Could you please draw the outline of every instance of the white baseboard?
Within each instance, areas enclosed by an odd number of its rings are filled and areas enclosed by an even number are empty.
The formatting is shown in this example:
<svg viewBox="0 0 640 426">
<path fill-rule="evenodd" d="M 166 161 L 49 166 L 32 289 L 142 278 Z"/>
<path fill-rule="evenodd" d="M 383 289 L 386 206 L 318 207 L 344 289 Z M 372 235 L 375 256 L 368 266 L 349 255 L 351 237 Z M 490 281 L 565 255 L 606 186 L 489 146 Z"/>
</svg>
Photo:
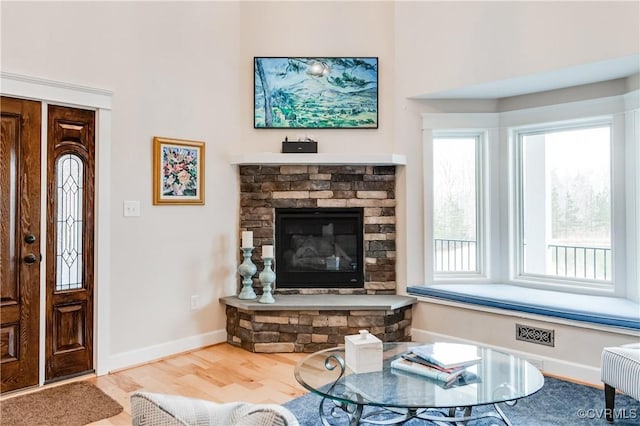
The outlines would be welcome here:
<svg viewBox="0 0 640 426">
<path fill-rule="evenodd" d="M 225 342 L 227 338 L 226 330 L 216 330 L 211 332 L 184 338 L 117 354 L 110 356 L 107 368 L 101 369 L 102 374 L 154 361 L 165 357 L 219 343 Z"/>
<path fill-rule="evenodd" d="M 510 348 L 490 345 L 484 343 L 428 331 L 420 329 L 412 328 L 412 341 L 427 342 L 446 341 L 460 343 L 464 343 L 483 346 L 509 353 L 529 361 L 544 372 L 553 375 L 564 377 L 573 380 L 583 382 L 597 386 L 602 386 L 600 372 L 600 368 L 589 366 L 555 358 L 541 356 L 522 351 L 514 350 Z"/>
</svg>

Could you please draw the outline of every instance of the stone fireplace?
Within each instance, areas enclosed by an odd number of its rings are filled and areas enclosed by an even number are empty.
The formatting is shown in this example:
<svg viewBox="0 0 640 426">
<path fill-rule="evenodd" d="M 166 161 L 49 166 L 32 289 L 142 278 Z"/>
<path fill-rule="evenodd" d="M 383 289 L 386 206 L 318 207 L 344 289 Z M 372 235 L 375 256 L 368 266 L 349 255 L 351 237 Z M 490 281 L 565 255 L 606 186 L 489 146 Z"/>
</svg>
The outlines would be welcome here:
<svg viewBox="0 0 640 426">
<path fill-rule="evenodd" d="M 370 162 L 372 165 L 346 164 L 331 154 L 262 154 L 250 156 L 258 163 L 253 163 L 245 156 L 238 162 L 240 182 L 240 231 L 253 231 L 255 249 L 252 258 L 259 272 L 264 266 L 261 257 L 263 245 L 275 245 L 275 304 L 266 304 L 231 296 L 220 298 L 226 306 L 227 328 L 227 342 L 254 352 L 311 352 L 343 343 L 346 335 L 357 334 L 363 327 L 384 341 L 410 341 L 411 309 L 417 298 L 396 295 L 396 203 L 395 192 L 397 164 L 405 164 L 403 156 L 367 154 L 359 155 L 356 162 Z M 257 294 L 263 293 L 257 274 L 253 278 L 253 286 Z M 282 218 L 292 220 L 289 228 L 282 226 Z M 312 165 L 308 163 L 322 161 L 326 164 Z M 298 160 L 303 164 L 289 164 Z M 287 276 L 287 267 L 293 275 Z M 316 279 L 316 273 L 325 277 Z"/>
<path fill-rule="evenodd" d="M 395 165 L 372 166 L 358 165 L 240 165 L 240 229 L 254 232 L 254 246 L 253 261 L 262 271 L 261 246 L 275 244 L 276 232 L 276 209 L 291 211 L 298 209 L 306 213 L 311 209 L 360 209 L 362 213 L 362 253 L 357 253 L 362 259 L 362 264 L 355 262 L 356 272 L 362 273 L 363 285 L 351 285 L 350 277 L 346 282 L 342 277 L 335 282 L 345 281 L 345 285 L 323 284 L 279 287 L 278 282 L 279 263 L 284 259 L 277 259 L 274 268 L 276 273 L 275 294 L 395 294 L 396 287 L 395 274 L 395 227 L 396 223 L 395 208 Z M 323 235 L 327 236 L 339 226 L 327 224 L 317 235 L 317 245 Z M 253 280 L 256 291 L 261 293 L 261 286 L 256 274 Z M 322 259 L 335 269 L 335 264 L 332 259 Z M 327 254 L 326 258 L 339 256 L 335 252 Z M 276 244 L 276 256 L 279 250 Z M 346 245 L 346 237 L 342 237 Z"/>
</svg>

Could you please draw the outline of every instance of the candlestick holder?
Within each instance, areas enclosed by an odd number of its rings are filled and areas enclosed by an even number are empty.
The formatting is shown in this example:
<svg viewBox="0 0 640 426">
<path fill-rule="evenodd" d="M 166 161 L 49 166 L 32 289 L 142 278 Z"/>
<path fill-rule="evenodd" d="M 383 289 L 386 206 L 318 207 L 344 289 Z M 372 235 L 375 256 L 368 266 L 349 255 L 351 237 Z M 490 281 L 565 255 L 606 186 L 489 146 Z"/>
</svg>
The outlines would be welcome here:
<svg viewBox="0 0 640 426">
<path fill-rule="evenodd" d="M 272 290 L 271 285 L 275 280 L 276 276 L 271 267 L 273 257 L 264 257 L 264 267 L 263 271 L 259 275 L 259 279 L 263 286 L 263 293 L 261 297 L 257 302 L 264 303 L 275 303 L 275 300 L 272 295 Z"/>
<path fill-rule="evenodd" d="M 242 284 L 243 286 L 238 296 L 239 299 L 256 299 L 257 296 L 252 287 L 252 276 L 256 273 L 257 269 L 256 265 L 251 260 L 252 252 L 254 248 L 252 247 L 242 247 L 241 249 L 243 253 L 244 261 L 239 265 L 238 270 L 239 274 L 243 277 Z"/>
</svg>

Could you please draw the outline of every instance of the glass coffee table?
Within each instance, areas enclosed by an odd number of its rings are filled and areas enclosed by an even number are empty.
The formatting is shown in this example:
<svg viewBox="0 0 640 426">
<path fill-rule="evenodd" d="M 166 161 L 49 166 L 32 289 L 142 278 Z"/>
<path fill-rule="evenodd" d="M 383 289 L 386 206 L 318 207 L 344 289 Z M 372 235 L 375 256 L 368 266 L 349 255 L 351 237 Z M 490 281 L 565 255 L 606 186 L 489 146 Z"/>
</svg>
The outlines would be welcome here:
<svg viewBox="0 0 640 426">
<path fill-rule="evenodd" d="M 350 425 L 367 424 L 400 424 L 413 418 L 428 420 L 440 425 L 459 424 L 485 417 L 494 417 L 511 426 L 510 422 L 497 404 L 504 402 L 512 406 L 519 400 L 536 392 L 544 385 L 544 379 L 539 370 L 523 359 L 485 347 L 474 347 L 482 361 L 468 368 L 465 379 L 448 386 L 426 377 L 402 372 L 390 367 L 392 361 L 421 343 L 383 343 L 383 370 L 378 372 L 355 374 L 345 366 L 344 346 L 324 350 L 308 355 L 295 366 L 295 377 L 302 386 L 322 397 L 319 407 L 319 414 L 323 425 L 330 426 L 329 418 L 347 416 Z M 473 414 L 473 407 L 492 404 L 493 410 Z M 365 406 L 373 409 L 364 411 Z"/>
</svg>

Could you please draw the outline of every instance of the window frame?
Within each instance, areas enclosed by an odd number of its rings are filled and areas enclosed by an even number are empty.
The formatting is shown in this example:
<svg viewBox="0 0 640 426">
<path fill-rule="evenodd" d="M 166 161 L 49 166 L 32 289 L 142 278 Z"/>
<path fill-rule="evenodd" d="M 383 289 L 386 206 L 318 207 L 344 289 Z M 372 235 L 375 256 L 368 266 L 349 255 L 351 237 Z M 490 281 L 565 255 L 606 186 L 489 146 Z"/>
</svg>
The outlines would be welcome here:
<svg viewBox="0 0 640 426">
<path fill-rule="evenodd" d="M 581 292 L 600 291 L 611 291 L 614 286 L 616 272 L 615 267 L 616 253 L 613 238 L 614 230 L 613 215 L 614 205 L 614 155 L 616 151 L 616 142 L 613 135 L 614 131 L 613 116 L 600 116 L 559 122 L 539 123 L 530 125 L 508 128 L 509 136 L 510 166 L 511 173 L 508 179 L 511 188 L 510 195 L 509 217 L 514 224 L 510 237 L 512 246 L 510 250 L 513 254 L 509 260 L 511 265 L 510 281 L 522 283 L 529 286 L 548 287 L 553 290 L 567 286 Z M 556 131 L 594 128 L 600 126 L 608 126 L 610 130 L 610 186 L 611 192 L 610 201 L 611 223 L 611 233 L 610 237 L 611 245 L 612 272 L 611 281 L 575 279 L 571 277 L 556 276 L 528 273 L 524 272 L 524 258 L 523 245 L 524 233 L 524 206 L 522 182 L 523 159 L 522 154 L 522 137 L 527 135 L 542 134 Z"/>
<path fill-rule="evenodd" d="M 432 199 L 430 204 L 431 208 L 428 213 L 431 218 L 430 228 L 432 237 L 431 238 L 433 272 L 434 282 L 447 282 L 451 280 L 462 281 L 488 279 L 486 256 L 487 249 L 486 242 L 486 201 L 488 193 L 486 184 L 488 180 L 486 175 L 487 171 L 486 162 L 488 133 L 487 129 L 439 129 L 433 131 L 430 142 L 431 164 L 432 173 L 434 169 L 433 143 L 435 139 L 443 139 L 464 138 L 475 139 L 475 190 L 476 198 L 475 202 L 476 214 L 476 271 L 454 271 L 450 272 L 436 271 L 434 241 L 434 232 L 433 213 L 435 201 L 431 190 Z"/>
<path fill-rule="evenodd" d="M 627 298 L 636 301 L 640 300 L 640 192 L 640 172 L 638 168 L 640 157 L 640 89 L 626 94 L 501 112 L 481 113 L 422 113 L 424 185 L 424 228 L 423 255 L 425 285 L 444 284 L 493 284 L 502 283 L 563 292 Z M 611 119 L 611 204 L 611 237 L 613 262 L 611 285 L 599 286 L 562 282 L 553 277 L 546 282 L 518 276 L 513 253 L 516 243 L 514 238 L 518 223 L 513 219 L 514 205 L 514 161 L 513 129 L 565 123 L 576 125 L 604 119 Z M 484 191 L 488 191 L 485 201 L 485 272 L 483 276 L 466 278 L 458 277 L 444 278 L 434 275 L 432 219 L 430 214 L 433 202 L 432 179 L 432 136 L 446 132 L 487 131 Z M 462 100 L 460 109 L 465 108 Z"/>
</svg>

